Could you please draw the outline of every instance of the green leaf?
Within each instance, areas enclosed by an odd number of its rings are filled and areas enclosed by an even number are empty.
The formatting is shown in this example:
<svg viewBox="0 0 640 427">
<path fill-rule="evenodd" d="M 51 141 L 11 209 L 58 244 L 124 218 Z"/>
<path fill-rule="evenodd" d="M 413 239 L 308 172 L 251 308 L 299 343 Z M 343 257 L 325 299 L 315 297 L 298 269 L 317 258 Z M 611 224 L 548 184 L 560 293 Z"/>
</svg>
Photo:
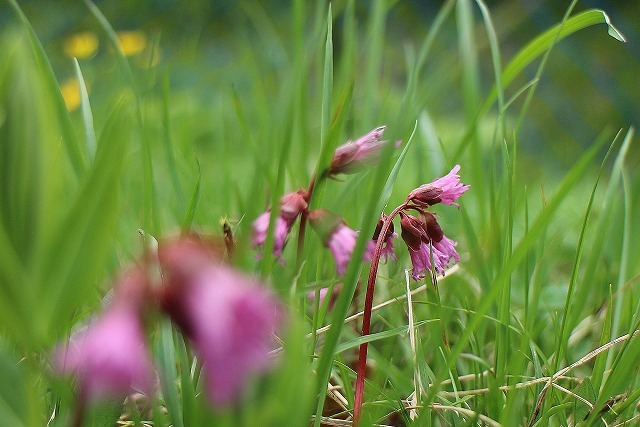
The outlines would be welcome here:
<svg viewBox="0 0 640 427">
<path fill-rule="evenodd" d="M 524 47 L 518 53 L 507 65 L 504 69 L 502 75 L 502 86 L 506 88 L 524 68 L 530 64 L 554 44 L 574 33 L 590 26 L 603 23 L 607 24 L 609 34 L 613 37 L 622 42 L 626 41 L 622 35 L 611 23 L 607 14 L 603 10 L 592 9 L 578 14 L 555 26 L 538 36 Z M 497 95 L 497 89 L 495 86 L 485 102 L 485 107 L 493 103 Z"/>
<path fill-rule="evenodd" d="M 0 372 L 2 372 L 2 381 L 0 381 L 0 420 L 3 425 L 19 427 L 26 425 L 26 416 L 27 406 L 25 403 L 27 400 L 24 377 L 24 373 L 19 364 L 17 358 L 12 355 L 4 345 L 0 342 Z"/>
<path fill-rule="evenodd" d="M 93 115 L 90 104 L 87 89 L 82 72 L 78 62 L 74 57 L 74 65 L 77 79 L 79 83 L 81 98 L 81 106 L 83 122 L 85 130 L 85 141 L 88 157 L 91 161 L 94 159 L 97 147 L 97 143 L 93 121 Z"/>
<path fill-rule="evenodd" d="M 100 138 L 95 160 L 87 180 L 77 195 L 64 219 L 57 225 L 52 238 L 46 245 L 45 257 L 39 272 L 40 293 L 48 295 L 45 305 L 39 301 L 33 301 L 38 304 L 39 320 L 39 331 L 41 338 L 52 339 L 51 332 L 67 323 L 71 315 L 96 288 L 97 281 L 103 273 L 106 258 L 110 251 L 115 228 L 120 214 L 118 201 L 120 176 L 123 165 L 123 154 L 127 151 L 129 110 L 127 106 L 129 100 L 123 99 L 111 115 Z"/>
<path fill-rule="evenodd" d="M 169 416 L 172 422 L 175 427 L 184 427 L 183 414 L 179 392 L 176 382 L 178 376 L 177 367 L 175 345 L 173 337 L 173 329 L 171 323 L 165 318 L 161 323 L 160 328 L 160 332 L 156 350 L 158 366 L 158 372 L 163 395 L 167 406 Z"/>
<path fill-rule="evenodd" d="M 380 340 L 407 333 L 408 331 L 408 325 L 390 329 L 381 332 L 370 334 L 365 336 L 361 336 L 338 345 L 335 351 L 336 354 L 341 353 L 345 351 L 359 346 L 362 344 Z M 432 319 L 416 322 L 414 325 L 416 328 L 425 324 L 432 322 L 439 322 L 439 319 Z"/>
<path fill-rule="evenodd" d="M 61 130 L 63 134 L 63 142 L 67 149 L 67 153 L 77 176 L 82 175 L 86 168 L 86 164 L 83 156 L 60 90 L 52 67 L 47 57 L 44 49 L 33 28 L 19 6 L 16 0 L 7 0 L 17 16 L 22 26 L 27 33 L 37 64 L 38 70 L 44 81 L 47 93 L 51 96 L 54 105 L 53 109 L 61 126 Z"/>
</svg>

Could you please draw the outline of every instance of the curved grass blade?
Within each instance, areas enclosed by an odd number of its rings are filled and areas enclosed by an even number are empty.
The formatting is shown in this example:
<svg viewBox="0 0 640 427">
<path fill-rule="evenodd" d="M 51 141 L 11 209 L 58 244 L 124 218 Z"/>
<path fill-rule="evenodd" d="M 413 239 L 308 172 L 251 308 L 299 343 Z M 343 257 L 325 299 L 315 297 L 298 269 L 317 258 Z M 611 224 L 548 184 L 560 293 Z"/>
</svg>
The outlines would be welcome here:
<svg viewBox="0 0 640 427">
<path fill-rule="evenodd" d="M 77 79 L 79 84 L 81 99 L 81 107 L 83 122 L 85 133 L 85 141 L 88 157 L 91 163 L 94 159 L 97 147 L 97 140 L 96 138 L 91 107 L 89 100 L 87 88 L 84 79 L 79 63 L 75 57 L 73 60 Z"/>
<path fill-rule="evenodd" d="M 540 35 L 530 42 L 507 64 L 502 73 L 502 86 L 506 88 L 522 70 L 556 43 L 574 33 L 590 26 L 603 23 L 607 24 L 607 28 L 610 35 L 621 42 L 627 41 L 618 30 L 612 25 L 608 16 L 604 11 L 596 9 L 586 11 L 582 12 L 553 27 Z M 488 108 L 496 98 L 498 91 L 497 84 L 491 91 L 487 99 L 483 108 Z"/>
<path fill-rule="evenodd" d="M 7 0 L 18 17 L 21 24 L 27 33 L 31 44 L 34 55 L 39 67 L 39 71 L 43 77 L 45 86 L 54 104 L 54 109 L 60 124 L 60 129 L 63 135 L 63 141 L 66 147 L 73 168 L 76 176 L 81 176 L 85 171 L 86 167 L 86 163 L 83 156 L 60 90 L 52 67 L 47 57 L 44 49 L 33 28 L 19 6 L 16 0 Z"/>
<path fill-rule="evenodd" d="M 85 0 L 86 5 L 97 20 L 105 32 L 116 53 L 117 60 L 129 86 L 135 96 L 135 111 L 141 143 L 141 163 L 143 175 L 143 229 L 147 232 L 151 234 L 157 235 L 157 227 L 159 226 L 158 211 L 156 204 L 156 193 L 153 175 L 153 165 L 151 157 L 151 149 L 148 138 L 145 131 L 141 105 L 141 100 L 140 91 L 135 81 L 132 69 L 123 51 L 117 35 L 109 22 L 96 5 L 90 0 Z"/>
</svg>

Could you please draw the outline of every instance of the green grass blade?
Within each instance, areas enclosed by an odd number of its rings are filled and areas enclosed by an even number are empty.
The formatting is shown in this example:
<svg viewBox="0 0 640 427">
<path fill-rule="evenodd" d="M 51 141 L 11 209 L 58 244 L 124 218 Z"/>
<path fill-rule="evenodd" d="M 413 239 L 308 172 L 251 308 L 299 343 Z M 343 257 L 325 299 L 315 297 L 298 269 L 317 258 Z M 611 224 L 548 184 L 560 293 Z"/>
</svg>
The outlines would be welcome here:
<svg viewBox="0 0 640 427">
<path fill-rule="evenodd" d="M 156 204 L 156 191 L 154 183 L 154 178 L 153 165 L 151 155 L 152 150 L 144 127 L 140 91 L 135 81 L 132 69 L 123 51 L 119 40 L 116 33 L 107 19 L 96 5 L 90 0 L 85 0 L 88 9 L 97 20 L 108 38 L 115 51 L 119 65 L 129 87 L 135 95 L 135 112 L 141 144 L 141 165 L 143 180 L 142 196 L 144 201 L 143 205 L 142 220 L 143 227 L 146 232 L 154 235 L 158 234 L 159 221 L 158 216 L 158 210 Z"/>
<path fill-rule="evenodd" d="M 620 182 L 622 174 L 622 167 L 629 151 L 630 146 L 633 139 L 633 129 L 630 129 L 625 136 L 613 166 L 600 208 L 600 216 L 594 234 L 594 238 L 586 265 L 582 280 L 576 292 L 575 302 L 577 306 L 583 306 L 586 302 L 592 292 L 591 281 L 601 264 L 602 255 L 607 238 L 612 236 L 607 232 L 611 225 L 611 215 L 612 207 L 619 194 L 617 188 Z M 576 323 L 578 319 L 574 318 L 571 323 Z M 576 311 L 574 317 L 580 315 Z"/>
<path fill-rule="evenodd" d="M 574 307 L 574 296 L 583 250 L 584 241 L 588 222 L 592 209 L 599 182 L 605 167 L 605 163 L 615 144 L 620 133 L 619 131 L 604 157 L 600 167 L 598 175 L 592 189 L 584 216 L 576 250 L 576 255 L 571 274 L 564 307 L 562 314 L 562 321 L 560 331 L 558 338 L 556 355 L 552 371 L 557 371 L 563 357 L 568 341 L 570 332 L 573 326 L 570 322 L 572 310 L 580 311 L 581 307 Z"/>
<path fill-rule="evenodd" d="M 331 4 L 329 4 L 327 15 L 327 30 L 324 55 L 322 95 L 321 122 L 320 140 L 324 144 L 319 157 L 319 166 L 322 167 L 327 164 L 328 155 L 331 151 L 326 137 L 330 126 L 333 85 L 333 70 L 334 66 L 333 51 L 333 40 L 332 35 L 333 31 L 332 22 L 333 19 L 331 9 Z M 317 169 L 318 173 L 323 169 Z"/>
<path fill-rule="evenodd" d="M 201 178 L 202 175 L 199 161 L 196 159 L 198 170 L 197 180 L 186 212 L 182 224 L 182 233 L 188 233 L 191 229 L 197 208 L 198 203 L 200 198 Z"/>
<path fill-rule="evenodd" d="M 129 137 L 126 133 L 128 129 L 127 120 L 129 112 L 126 106 L 127 100 L 123 99 L 111 116 L 101 136 L 95 160 L 87 180 L 76 196 L 67 214 L 57 227 L 50 242 L 40 271 L 41 275 L 37 282 L 43 287 L 39 291 L 48 296 L 46 305 L 38 302 L 40 315 L 39 330 L 43 337 L 53 338 L 50 333 L 68 322 L 71 315 L 95 288 L 113 238 L 117 220 L 120 216 L 118 183 L 123 166 L 123 158 Z"/>
<path fill-rule="evenodd" d="M 516 56 L 508 63 L 503 72 L 502 79 L 502 86 L 507 87 L 523 69 L 548 50 L 554 44 L 574 33 L 583 29 L 597 24 L 606 23 L 610 35 L 617 34 L 614 38 L 623 42 L 625 41 L 621 34 L 611 23 L 607 14 L 601 10 L 594 9 L 582 12 L 553 27 L 537 37 L 520 50 Z M 497 88 L 493 88 L 485 104 L 491 104 L 497 95 Z"/>
<path fill-rule="evenodd" d="M 158 371 L 162 393 L 166 403 L 169 416 L 172 422 L 175 427 L 184 427 L 182 407 L 178 389 L 176 385 L 176 380 L 178 376 L 177 367 L 175 345 L 173 337 L 173 329 L 171 323 L 165 319 L 160 326 L 160 331 L 156 349 L 158 367 Z"/>
<path fill-rule="evenodd" d="M 88 157 L 91 162 L 94 159 L 97 147 L 97 141 L 93 121 L 93 117 L 87 89 L 83 75 L 78 61 L 74 57 L 74 64 L 76 75 L 79 85 L 81 97 L 81 109 L 85 134 L 85 143 Z"/>
<path fill-rule="evenodd" d="M 541 55 L 549 50 L 556 43 L 576 32 L 596 24 L 606 23 L 610 34 L 617 34 L 616 39 L 623 41 L 625 40 L 620 33 L 611 23 L 605 12 L 601 10 L 593 9 L 581 13 L 567 19 L 548 30 L 534 39 L 521 49 L 511 61 L 507 64 L 502 73 L 502 87 L 506 90 L 517 75 Z M 471 121 L 453 158 L 454 160 L 459 159 L 473 135 L 480 119 L 489 109 L 496 99 L 498 94 L 497 86 L 493 86 L 483 105 L 476 115 L 475 119 Z M 535 81 L 531 88 L 531 90 L 535 89 Z"/>
<path fill-rule="evenodd" d="M 162 140 L 164 144 L 167 165 L 167 169 L 170 175 L 175 195 L 177 196 L 181 206 L 186 206 L 186 199 L 178 175 L 178 167 L 176 163 L 174 152 L 174 146 L 171 135 L 170 107 L 171 103 L 170 94 L 170 78 L 168 70 L 164 77 L 162 89 Z"/>
<path fill-rule="evenodd" d="M 388 329 L 384 331 L 363 336 L 360 336 L 354 339 L 345 342 L 337 346 L 335 352 L 337 354 L 356 347 L 360 346 L 361 344 L 368 343 L 403 334 L 408 333 L 408 326 L 402 326 L 396 328 Z M 431 319 L 417 322 L 414 323 L 414 327 L 418 327 L 431 322 L 439 322 L 439 319 Z"/>
<path fill-rule="evenodd" d="M 461 0 L 456 3 L 456 12 L 458 35 L 458 47 L 462 64 L 462 93 L 467 118 L 472 119 L 474 113 L 477 109 L 480 97 L 480 88 L 478 62 L 475 39 L 474 41 L 474 18 L 470 0 Z"/>
<path fill-rule="evenodd" d="M 632 204 L 633 196 L 629 179 L 630 174 L 623 161 L 621 164 L 621 173 L 623 186 L 624 204 L 624 213 L 619 273 L 618 278 L 614 293 L 620 293 L 623 289 L 624 284 L 627 280 L 629 273 L 628 271 L 630 262 L 631 250 L 631 243 L 636 231 L 637 223 L 634 224 L 634 218 Z M 614 303 L 614 310 L 612 316 L 612 333 L 614 337 L 619 335 L 621 330 L 621 325 L 622 306 L 624 299 L 620 294 Z M 632 127 L 626 135 L 629 140 L 633 139 L 634 132 Z"/>
<path fill-rule="evenodd" d="M 84 172 L 86 168 L 86 162 L 81 150 L 69 116 L 52 67 L 46 54 L 44 49 L 33 28 L 19 6 L 16 0 L 7 0 L 18 17 L 22 26 L 27 33 L 41 74 L 48 93 L 52 98 L 54 105 L 54 110 L 59 122 L 63 136 L 63 140 L 73 168 L 77 176 L 81 176 Z"/>
</svg>

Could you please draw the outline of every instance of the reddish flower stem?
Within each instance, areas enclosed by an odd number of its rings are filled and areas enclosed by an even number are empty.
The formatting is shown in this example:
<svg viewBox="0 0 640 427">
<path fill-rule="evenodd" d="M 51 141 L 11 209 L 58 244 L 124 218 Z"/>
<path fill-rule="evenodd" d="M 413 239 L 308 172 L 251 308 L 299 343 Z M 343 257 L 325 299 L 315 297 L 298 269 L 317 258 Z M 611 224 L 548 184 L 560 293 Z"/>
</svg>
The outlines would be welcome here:
<svg viewBox="0 0 640 427">
<path fill-rule="evenodd" d="M 395 216 L 408 206 L 404 203 L 397 207 L 388 215 L 383 223 L 379 234 L 370 268 L 366 293 L 361 336 L 365 336 L 370 333 L 370 329 L 373 300 L 375 285 L 379 263 L 385 238 Z M 353 425 L 357 426 L 359 422 L 362 410 L 366 372 L 367 353 L 368 349 L 368 343 L 364 343 L 360 345 L 359 354 L 356 372 L 357 373 L 354 400 L 354 412 Z"/>
</svg>

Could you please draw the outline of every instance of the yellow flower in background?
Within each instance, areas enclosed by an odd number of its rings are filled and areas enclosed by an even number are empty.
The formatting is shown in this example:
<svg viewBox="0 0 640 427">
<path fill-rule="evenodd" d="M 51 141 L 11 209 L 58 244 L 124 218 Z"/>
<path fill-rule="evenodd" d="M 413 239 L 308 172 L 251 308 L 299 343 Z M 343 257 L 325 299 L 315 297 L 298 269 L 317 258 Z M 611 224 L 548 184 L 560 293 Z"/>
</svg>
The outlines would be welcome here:
<svg viewBox="0 0 640 427">
<path fill-rule="evenodd" d="M 79 83 L 76 78 L 70 78 L 61 84 L 60 89 L 66 105 L 68 111 L 73 111 L 79 107 L 81 99 Z"/>
<path fill-rule="evenodd" d="M 146 46 L 146 36 L 142 31 L 134 30 L 132 31 L 122 31 L 116 32 L 123 52 L 125 56 L 133 56 L 138 54 L 143 51 Z"/>
<path fill-rule="evenodd" d="M 88 32 L 81 32 L 75 33 L 67 37 L 63 42 L 63 50 L 66 55 L 70 57 L 74 57 L 80 59 L 91 57 L 96 53 L 99 43 L 97 36 L 94 33 L 86 31 Z"/>
</svg>

